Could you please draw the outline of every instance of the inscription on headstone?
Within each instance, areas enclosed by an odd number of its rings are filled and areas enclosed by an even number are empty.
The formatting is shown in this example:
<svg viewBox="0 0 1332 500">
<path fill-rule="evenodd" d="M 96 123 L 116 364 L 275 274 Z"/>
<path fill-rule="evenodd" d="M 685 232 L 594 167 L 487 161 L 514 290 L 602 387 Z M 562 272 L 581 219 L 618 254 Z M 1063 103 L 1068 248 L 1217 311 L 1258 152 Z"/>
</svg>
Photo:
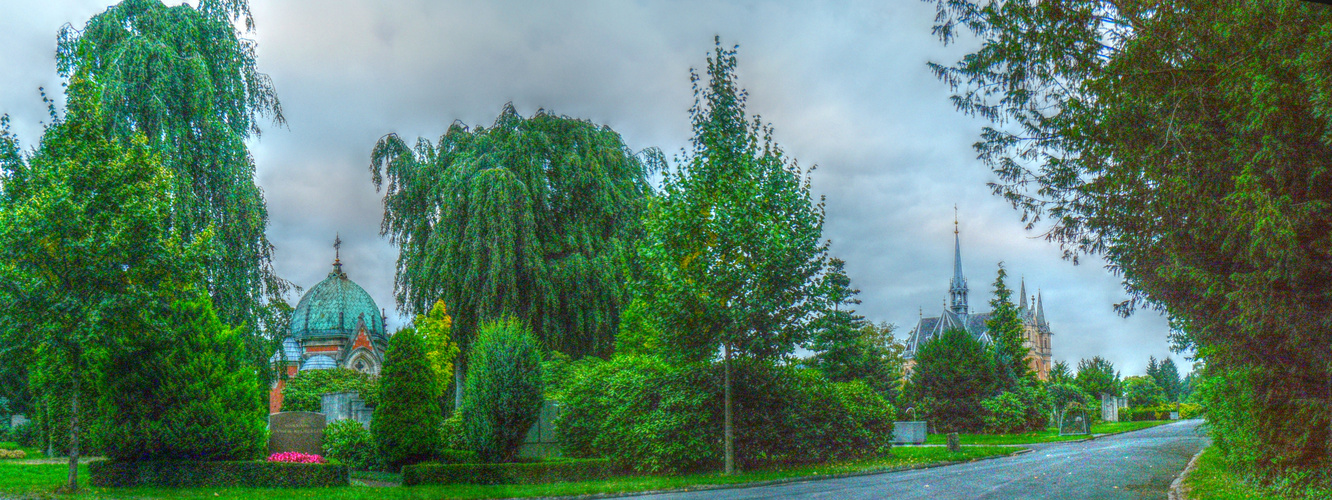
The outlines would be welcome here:
<svg viewBox="0 0 1332 500">
<path fill-rule="evenodd" d="M 322 454 L 322 435 L 326 424 L 324 414 L 312 412 L 280 412 L 269 415 L 269 428 L 270 432 L 269 449 L 269 454 L 287 452 L 297 452 L 309 454 Z"/>
</svg>

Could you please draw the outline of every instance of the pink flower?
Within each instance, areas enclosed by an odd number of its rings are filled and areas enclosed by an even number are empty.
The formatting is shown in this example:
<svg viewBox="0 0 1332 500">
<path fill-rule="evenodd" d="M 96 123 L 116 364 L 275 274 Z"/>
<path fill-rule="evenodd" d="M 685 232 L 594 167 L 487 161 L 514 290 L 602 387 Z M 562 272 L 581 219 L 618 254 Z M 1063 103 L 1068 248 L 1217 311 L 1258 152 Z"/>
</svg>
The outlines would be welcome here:
<svg viewBox="0 0 1332 500">
<path fill-rule="evenodd" d="M 268 457 L 267 461 L 272 462 L 305 463 L 326 463 L 325 459 L 319 455 L 299 453 L 300 452 L 283 452 L 281 453 L 275 453 Z"/>
</svg>

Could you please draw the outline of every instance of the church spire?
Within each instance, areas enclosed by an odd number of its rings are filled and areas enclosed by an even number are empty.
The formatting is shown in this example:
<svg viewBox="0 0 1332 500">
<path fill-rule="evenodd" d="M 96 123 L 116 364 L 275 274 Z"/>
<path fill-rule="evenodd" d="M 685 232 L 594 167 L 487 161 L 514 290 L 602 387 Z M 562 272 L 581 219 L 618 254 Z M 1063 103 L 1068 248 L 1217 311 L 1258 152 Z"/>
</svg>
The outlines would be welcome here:
<svg viewBox="0 0 1332 500">
<path fill-rule="evenodd" d="M 1027 309 L 1028 305 L 1025 286 L 1025 280 L 1024 276 L 1021 280 L 1021 284 L 1019 296 L 1019 303 L 1018 305 L 1019 311 L 1024 311 Z"/>
<path fill-rule="evenodd" d="M 1043 303 L 1039 289 L 1038 291 L 1036 303 L 1036 321 L 1037 325 L 1044 326 L 1046 325 L 1046 321 L 1045 316 L 1043 310 Z"/>
<path fill-rule="evenodd" d="M 335 235 L 335 240 L 333 246 L 335 250 L 335 260 L 333 264 L 333 270 L 330 276 L 337 276 L 346 277 L 342 270 L 342 265 L 340 261 L 340 247 L 341 245 L 340 234 Z"/>
<path fill-rule="evenodd" d="M 960 252 L 960 236 L 959 225 L 957 215 L 957 208 L 955 204 L 955 251 L 954 274 L 950 286 L 951 310 L 958 314 L 968 314 L 967 298 L 968 290 L 965 277 L 962 272 Z"/>
</svg>

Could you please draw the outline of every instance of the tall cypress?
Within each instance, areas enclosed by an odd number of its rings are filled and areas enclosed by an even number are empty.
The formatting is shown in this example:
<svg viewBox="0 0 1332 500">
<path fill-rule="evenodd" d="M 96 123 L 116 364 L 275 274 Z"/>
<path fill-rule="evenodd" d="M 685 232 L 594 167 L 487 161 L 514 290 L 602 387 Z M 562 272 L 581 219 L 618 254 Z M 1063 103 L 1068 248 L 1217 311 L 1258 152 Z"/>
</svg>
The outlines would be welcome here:
<svg viewBox="0 0 1332 500">
<path fill-rule="evenodd" d="M 371 430 L 384 463 L 394 470 L 406 465 L 431 460 L 440 446 L 440 425 L 443 419 L 439 406 L 437 379 L 426 358 L 426 349 L 420 334 L 408 327 L 391 336 L 380 376 L 380 403 L 371 422 Z"/>
</svg>

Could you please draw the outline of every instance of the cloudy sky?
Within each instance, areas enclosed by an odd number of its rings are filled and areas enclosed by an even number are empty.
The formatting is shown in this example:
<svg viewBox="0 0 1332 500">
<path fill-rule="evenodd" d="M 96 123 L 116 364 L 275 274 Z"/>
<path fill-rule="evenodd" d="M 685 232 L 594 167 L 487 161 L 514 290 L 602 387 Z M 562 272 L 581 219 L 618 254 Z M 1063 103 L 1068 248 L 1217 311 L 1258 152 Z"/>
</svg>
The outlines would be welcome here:
<svg viewBox="0 0 1332 500">
<path fill-rule="evenodd" d="M 269 238 L 276 246 L 275 266 L 281 275 L 306 288 L 329 272 L 334 234 L 341 233 L 346 272 L 391 312 L 395 248 L 378 235 L 383 205 L 370 180 L 369 153 L 376 140 L 387 133 L 436 139 L 452 121 L 490 125 L 506 101 L 528 116 L 541 108 L 611 126 L 633 150 L 656 146 L 671 156 L 689 142 L 690 68 L 701 68 L 717 34 L 726 45 L 739 44 L 739 78 L 750 94 L 749 109 L 776 127 L 776 140 L 803 165 L 816 165 L 812 189 L 827 198 L 826 236 L 862 295 L 861 312 L 871 320 L 893 322 L 905 336 L 921 313 L 938 315 L 951 277 L 953 205 L 959 210 L 964 270 L 971 283 L 973 309 L 985 310 L 998 261 L 1043 294 L 1056 361 L 1105 355 L 1127 374 L 1142 374 L 1149 356 L 1169 356 L 1166 320 L 1150 311 L 1122 320 L 1110 307 L 1125 298 L 1118 280 L 1091 258 L 1076 266 L 1062 260 L 1056 246 L 1023 229 L 1017 213 L 984 186 L 994 178 L 970 150 L 982 124 L 951 109 L 947 88 L 928 74 L 926 61 L 955 61 L 967 47 L 943 47 L 929 34 L 934 6 L 914 0 L 850 2 L 604 2 L 282 1 L 252 0 L 261 69 L 272 77 L 288 118 L 287 128 L 268 127 L 262 137 L 250 143 L 270 212 Z M 0 2 L 0 112 L 9 114 L 24 145 L 35 145 L 47 115 L 36 88 L 59 89 L 53 56 L 57 29 L 66 22 L 78 27 L 108 6 L 109 0 Z M 390 328 L 405 321 L 391 315 Z"/>
</svg>

